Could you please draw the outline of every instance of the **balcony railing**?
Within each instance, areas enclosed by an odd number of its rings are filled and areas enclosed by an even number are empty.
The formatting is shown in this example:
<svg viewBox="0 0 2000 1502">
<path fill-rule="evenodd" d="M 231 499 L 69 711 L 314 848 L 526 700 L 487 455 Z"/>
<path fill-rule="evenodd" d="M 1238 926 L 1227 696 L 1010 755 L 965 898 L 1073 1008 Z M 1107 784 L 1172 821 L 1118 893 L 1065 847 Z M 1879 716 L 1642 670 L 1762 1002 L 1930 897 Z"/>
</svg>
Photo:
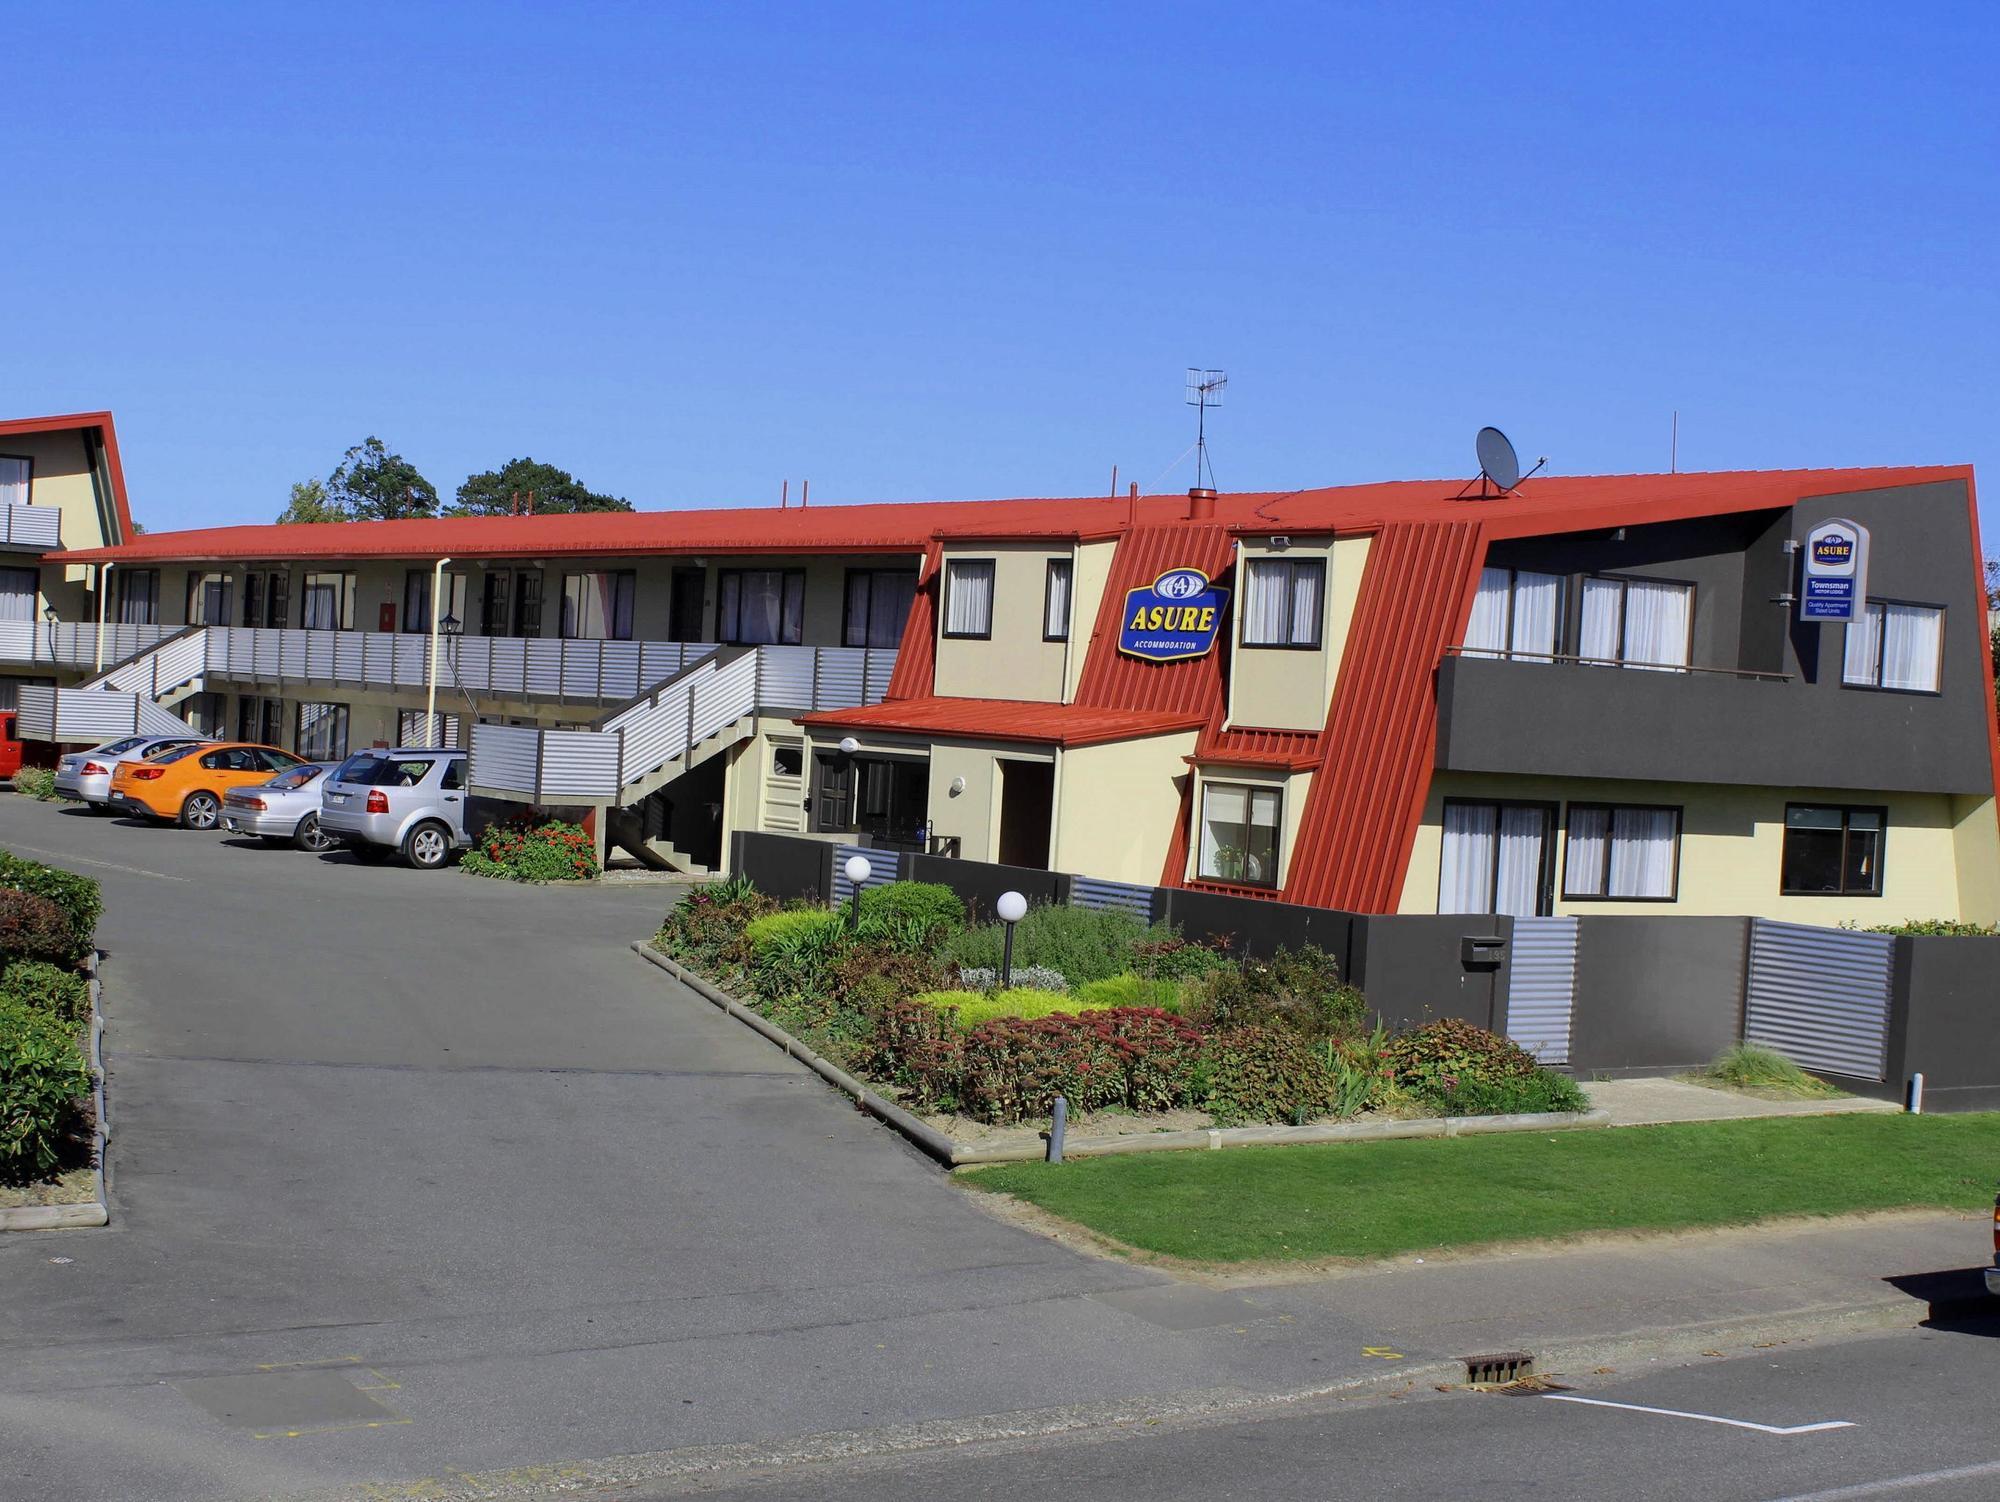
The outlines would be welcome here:
<svg viewBox="0 0 2000 1502">
<path fill-rule="evenodd" d="M 60 508 L 50 505 L 32 505 L 0 502 L 0 547 L 40 552 L 52 550 L 60 546 Z"/>
<path fill-rule="evenodd" d="M 90 668 L 100 661 L 97 645 L 98 629 L 95 623 L 0 621 L 0 662 Z M 100 660 L 107 666 L 147 650 L 185 628 L 172 626 L 110 624 L 104 628 L 104 649 Z"/>
</svg>

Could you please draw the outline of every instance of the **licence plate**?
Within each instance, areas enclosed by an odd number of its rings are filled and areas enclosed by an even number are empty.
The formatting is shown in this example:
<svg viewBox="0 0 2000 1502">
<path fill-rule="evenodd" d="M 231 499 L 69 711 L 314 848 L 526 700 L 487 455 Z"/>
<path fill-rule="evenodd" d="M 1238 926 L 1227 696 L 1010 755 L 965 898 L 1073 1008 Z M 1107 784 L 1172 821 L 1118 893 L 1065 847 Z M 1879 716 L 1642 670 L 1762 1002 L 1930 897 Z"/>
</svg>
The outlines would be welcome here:
<svg viewBox="0 0 2000 1502">
<path fill-rule="evenodd" d="M 328 792 L 326 796 L 328 802 L 337 804 L 346 802 L 348 798 L 348 794 L 335 792 Z"/>
</svg>

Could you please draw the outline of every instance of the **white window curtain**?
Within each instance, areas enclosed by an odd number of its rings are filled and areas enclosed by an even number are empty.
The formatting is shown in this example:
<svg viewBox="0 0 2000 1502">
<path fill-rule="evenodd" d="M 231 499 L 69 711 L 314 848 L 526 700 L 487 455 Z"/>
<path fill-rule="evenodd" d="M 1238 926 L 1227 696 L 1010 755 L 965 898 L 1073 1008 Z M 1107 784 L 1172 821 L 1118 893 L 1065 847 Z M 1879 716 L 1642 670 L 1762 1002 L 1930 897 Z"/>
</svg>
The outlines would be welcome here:
<svg viewBox="0 0 2000 1502">
<path fill-rule="evenodd" d="M 1583 586 L 1581 621 L 1577 655 L 1589 661 L 1616 662 L 1620 655 L 1624 593 L 1622 582 L 1586 577 Z"/>
<path fill-rule="evenodd" d="M 1625 585 L 1624 658 L 1628 666 L 1672 670 L 1688 663 L 1692 586 L 1643 580 L 1629 580 Z"/>
<path fill-rule="evenodd" d="M 1289 633 L 1286 639 L 1290 644 L 1305 645 L 1319 641 L 1323 568 L 1302 563 L 1291 567 L 1291 616 Z"/>
<path fill-rule="evenodd" d="M 1572 807 L 1569 814 L 1564 867 L 1564 892 L 1566 896 L 1592 897 L 1601 895 L 1606 866 L 1611 812 L 1603 808 Z"/>
<path fill-rule="evenodd" d="M 1942 611 L 1935 608 L 1889 604 L 1882 607 L 1881 685 L 1885 688 L 1934 692 L 1938 689 L 1942 623 Z"/>
<path fill-rule="evenodd" d="M 1499 809 L 1493 804 L 1449 803 L 1444 807 L 1443 840 L 1440 869 L 1439 912 L 1444 913 L 1484 913 L 1491 910 Z"/>
<path fill-rule="evenodd" d="M 959 561 L 947 563 L 946 635 L 990 636 L 992 620 L 994 565 L 987 561 Z"/>
<path fill-rule="evenodd" d="M 1676 815 L 1670 810 L 1621 808 L 1613 811 L 1611 822 L 1611 846 L 1607 896 L 1621 898 L 1670 898 L 1673 894 Z"/>
<path fill-rule="evenodd" d="M 1500 809 L 1494 912 L 1516 916 L 1536 916 L 1539 906 L 1546 815 L 1542 809 L 1523 807 L 1504 807 Z"/>
<path fill-rule="evenodd" d="M 1242 853 L 1238 844 L 1247 821 L 1250 789 L 1244 785 L 1211 784 L 1204 787 L 1199 874 L 1205 878 L 1242 880 Z"/>
<path fill-rule="evenodd" d="M 1245 604 L 1243 639 L 1246 645 L 1284 645 L 1289 639 L 1287 628 L 1287 579 L 1289 571 L 1284 561 L 1271 559 L 1246 559 L 1248 589 Z"/>
<path fill-rule="evenodd" d="M 22 458 L 0 457 L 0 504 L 28 504 L 30 500 L 30 486 L 31 462 Z"/>
<path fill-rule="evenodd" d="M 781 638 L 784 587 L 782 573 L 774 571 L 754 571 L 741 574 L 738 585 L 736 641 L 743 644 L 761 645 L 778 643 Z"/>
<path fill-rule="evenodd" d="M 1884 607 L 1878 604 L 1867 604 L 1860 619 L 1847 625 L 1845 632 L 1843 683 L 1874 687 L 1878 682 L 1884 614 Z"/>
<path fill-rule="evenodd" d="M 1048 563 L 1045 609 L 1044 636 L 1049 639 L 1067 639 L 1069 632 L 1072 566 L 1069 560 L 1059 559 Z"/>
<path fill-rule="evenodd" d="M 34 623 L 37 618 L 38 571 L 32 569 L 0 568 L 0 621 L 12 623 L 21 622 Z"/>
<path fill-rule="evenodd" d="M 1484 656 L 1499 655 L 1507 646 L 1508 607 L 1511 588 L 1511 573 L 1508 569 L 1483 568 L 1465 639 L 1464 646 L 1467 655 Z"/>
<path fill-rule="evenodd" d="M 1519 571 L 1515 576 L 1513 590 L 1513 616 L 1510 646 L 1513 653 L 1535 657 L 1553 657 L 1557 649 L 1562 596 L 1562 579 L 1557 575 Z"/>
</svg>

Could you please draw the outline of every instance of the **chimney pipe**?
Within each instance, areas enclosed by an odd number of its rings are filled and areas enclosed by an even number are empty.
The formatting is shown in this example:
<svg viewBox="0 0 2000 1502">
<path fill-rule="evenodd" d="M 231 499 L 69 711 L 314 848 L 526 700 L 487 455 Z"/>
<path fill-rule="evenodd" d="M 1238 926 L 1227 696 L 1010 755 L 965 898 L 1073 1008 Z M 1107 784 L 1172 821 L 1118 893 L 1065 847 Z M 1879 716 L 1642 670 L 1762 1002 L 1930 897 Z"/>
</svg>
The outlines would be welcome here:
<svg viewBox="0 0 2000 1502">
<path fill-rule="evenodd" d="M 1205 521 L 1212 520 L 1215 514 L 1216 492 L 1213 488 L 1196 486 L 1189 489 L 1188 497 L 1187 519 L 1191 521 Z"/>
</svg>

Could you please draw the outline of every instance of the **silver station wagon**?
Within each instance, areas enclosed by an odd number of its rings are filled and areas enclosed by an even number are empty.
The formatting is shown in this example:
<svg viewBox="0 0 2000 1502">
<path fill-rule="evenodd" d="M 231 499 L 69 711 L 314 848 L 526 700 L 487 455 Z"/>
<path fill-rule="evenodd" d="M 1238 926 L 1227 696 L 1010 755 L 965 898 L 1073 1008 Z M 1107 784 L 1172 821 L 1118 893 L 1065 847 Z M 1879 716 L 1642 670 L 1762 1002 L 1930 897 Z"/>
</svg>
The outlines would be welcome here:
<svg viewBox="0 0 2000 1502">
<path fill-rule="evenodd" d="M 378 862 L 398 853 L 410 865 L 424 870 L 444 866 L 454 851 L 469 844 L 465 830 L 467 755 L 452 748 L 399 748 L 364 752 L 349 758 L 323 780 L 319 827 L 328 836 L 350 847 L 359 859 Z"/>
</svg>

